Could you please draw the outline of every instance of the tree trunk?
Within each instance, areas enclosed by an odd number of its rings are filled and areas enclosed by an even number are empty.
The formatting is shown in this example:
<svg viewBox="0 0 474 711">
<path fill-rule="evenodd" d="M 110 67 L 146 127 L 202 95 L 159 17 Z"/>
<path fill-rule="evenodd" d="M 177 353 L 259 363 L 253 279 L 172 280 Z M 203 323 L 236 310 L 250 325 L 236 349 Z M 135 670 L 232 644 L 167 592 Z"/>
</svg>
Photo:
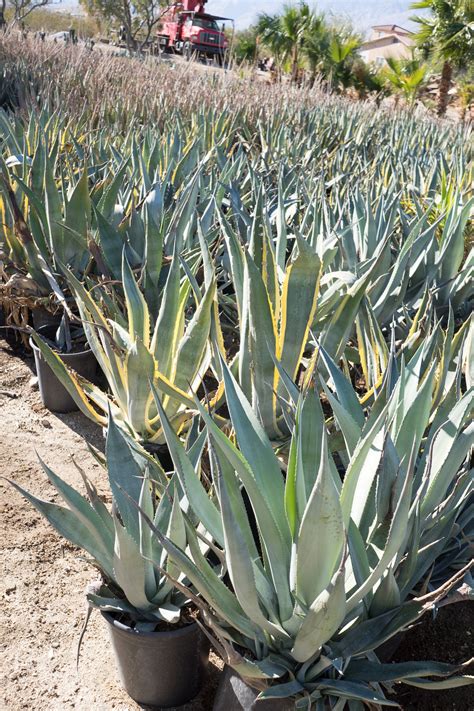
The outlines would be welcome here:
<svg viewBox="0 0 474 711">
<path fill-rule="evenodd" d="M 6 25 L 5 14 L 6 4 L 6 0 L 1 0 L 0 3 L 0 29 L 4 28 Z"/>
<path fill-rule="evenodd" d="M 291 76 L 292 82 L 296 82 L 298 77 L 298 47 L 296 43 L 295 44 L 293 49 L 292 64 L 292 69 Z"/>
<path fill-rule="evenodd" d="M 445 61 L 443 65 L 439 87 L 439 91 L 437 111 L 437 116 L 443 116 L 446 112 L 449 99 L 448 93 L 451 87 L 452 75 L 452 67 L 449 62 Z"/>
<path fill-rule="evenodd" d="M 123 12 L 123 25 L 125 32 L 125 36 L 128 53 L 132 54 L 136 47 L 132 29 L 132 15 L 129 0 L 123 0 L 122 4 Z"/>
</svg>

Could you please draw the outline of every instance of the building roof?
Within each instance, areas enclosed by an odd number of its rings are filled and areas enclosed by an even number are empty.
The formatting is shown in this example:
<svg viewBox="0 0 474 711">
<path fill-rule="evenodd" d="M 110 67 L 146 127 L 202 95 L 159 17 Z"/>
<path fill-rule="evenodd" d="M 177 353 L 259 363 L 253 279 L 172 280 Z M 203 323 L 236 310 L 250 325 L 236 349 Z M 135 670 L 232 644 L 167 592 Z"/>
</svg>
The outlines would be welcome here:
<svg viewBox="0 0 474 711">
<path fill-rule="evenodd" d="M 381 31 L 393 34 L 408 35 L 413 34 L 408 30 L 396 24 L 391 25 L 383 25 L 373 26 L 371 30 Z"/>
<path fill-rule="evenodd" d="M 371 40 L 370 40 L 360 45 L 359 51 L 367 51 L 373 49 L 375 49 L 393 44 L 402 44 L 405 46 L 409 47 L 413 44 L 409 37 L 401 37 L 395 34 L 391 34 Z"/>
</svg>

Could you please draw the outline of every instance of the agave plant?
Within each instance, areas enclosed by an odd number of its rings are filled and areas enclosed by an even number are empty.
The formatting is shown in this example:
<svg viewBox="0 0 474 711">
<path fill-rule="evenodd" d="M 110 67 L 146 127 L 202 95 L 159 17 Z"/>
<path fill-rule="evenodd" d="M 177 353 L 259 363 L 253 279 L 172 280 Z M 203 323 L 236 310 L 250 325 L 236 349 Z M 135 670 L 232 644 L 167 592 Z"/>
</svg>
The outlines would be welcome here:
<svg viewBox="0 0 474 711">
<path fill-rule="evenodd" d="M 122 251 L 126 249 L 128 259 L 133 267 L 142 271 L 141 282 L 152 316 L 156 316 L 158 285 L 163 249 L 168 256 L 181 244 L 189 252 L 195 237 L 195 212 L 202 215 L 205 225 L 212 220 L 214 199 L 221 199 L 215 187 L 216 169 L 209 179 L 205 174 L 205 167 L 210 168 L 215 151 L 206 150 L 204 136 L 193 137 L 184 126 L 172 136 L 158 137 L 148 132 L 142 137 L 132 126 L 128 136 L 114 139 L 106 128 L 97 134 L 80 135 L 81 124 L 71 128 L 64 117 L 49 117 L 44 111 L 40 116 L 32 115 L 27 126 L 17 126 L 0 113 L 0 131 L 4 139 L 0 199 L 2 252 L 10 272 L 31 277 L 45 303 L 51 291 L 60 301 L 68 287 L 64 281 L 61 265 L 65 265 L 81 280 L 85 275 L 120 279 Z M 226 167 L 225 155 L 221 149 L 222 176 L 225 181 Z"/>
<path fill-rule="evenodd" d="M 224 553 L 232 588 L 224 584 L 200 551 L 197 537 L 190 532 L 187 552 L 177 547 L 157 530 L 145 512 L 141 513 L 158 539 L 207 603 L 207 622 L 225 659 L 244 679 L 261 690 L 259 699 L 293 698 L 297 708 L 345 708 L 346 704 L 398 705 L 383 694 L 395 682 L 435 689 L 468 684 L 474 680 L 463 668 L 437 662 L 380 663 L 377 648 L 418 619 L 442 598 L 467 573 L 470 563 L 427 595 L 413 592 L 441 551 L 473 485 L 466 460 L 474 435 L 469 419 L 473 400 L 473 390 L 464 393 L 450 410 L 440 408 L 425 436 L 434 382 L 434 367 L 421 379 L 419 368 L 423 353 L 397 375 L 387 369 L 383 387 L 366 417 L 350 385 L 328 360 L 338 398 L 332 401 L 335 416 L 343 431 L 350 456 L 342 479 L 328 444 L 328 433 L 318 393 L 311 387 L 298 397 L 288 463 L 285 474 L 265 432 L 230 370 L 223 364 L 226 396 L 236 441 L 226 436 L 206 409 L 199 405 L 209 436 L 215 497 L 209 498 L 156 398 L 168 443 L 183 490 L 205 529 Z M 245 506 L 244 491 L 251 508 Z"/>
<path fill-rule="evenodd" d="M 179 258 L 176 254 L 169 266 L 157 319 L 153 325 L 147 304 L 124 252 L 122 274 L 126 314 L 125 320 L 117 302 L 103 290 L 87 289 L 70 271 L 66 271 L 69 285 L 74 295 L 89 344 L 106 378 L 111 392 L 110 396 L 100 388 L 71 371 L 41 337 L 33 332 L 33 337 L 44 358 L 85 415 L 102 425 L 107 427 L 109 407 L 116 423 L 135 439 L 150 444 L 163 444 L 164 438 L 162 426 L 150 388 L 152 382 L 165 396 L 163 405 L 176 430 L 181 430 L 194 414 L 195 406 L 191 393 L 199 387 L 211 361 L 209 337 L 215 294 L 215 282 L 211 282 L 203 295 L 190 269 L 182 279 Z M 192 318 L 187 321 L 186 316 L 192 290 L 196 305 Z"/>
<path fill-rule="evenodd" d="M 174 624 L 180 620 L 182 608 L 190 601 L 170 583 L 169 576 L 182 580 L 182 575 L 151 533 L 150 529 L 142 524 L 137 508 L 130 503 L 129 496 L 138 501 L 162 532 L 179 547 L 186 547 L 185 521 L 179 503 L 179 483 L 172 478 L 168 481 L 159 466 L 124 435 L 111 419 L 109 424 L 106 447 L 107 469 L 112 505 L 109 510 L 93 485 L 79 467 L 85 485 L 86 497 L 64 481 L 40 460 L 46 475 L 65 505 L 48 502 L 40 499 L 14 482 L 10 482 L 48 521 L 58 533 L 86 553 L 101 576 L 100 584 L 89 587 L 87 598 L 90 606 L 113 613 L 126 614 L 137 630 L 146 631 L 154 629 L 159 620 Z"/>
<path fill-rule="evenodd" d="M 334 201 L 325 195 L 332 181 L 297 180 L 292 172 L 280 173 L 277 191 L 254 186 L 247 196 L 233 186 L 230 192 L 231 209 L 225 215 L 218 211 L 225 247 L 219 258 L 223 267 L 225 288 L 219 301 L 239 327 L 239 349 L 233 368 L 246 395 L 259 415 L 271 439 L 280 440 L 288 435 L 281 411 L 281 399 L 285 394 L 276 360 L 293 380 L 300 378 L 319 340 L 334 359 L 345 357 L 348 363 L 361 365 L 368 389 L 375 386 L 387 364 L 391 322 L 395 320 L 398 340 L 407 341 L 417 330 L 417 325 L 436 315 L 445 317 L 451 305 L 458 318 L 469 310 L 472 255 L 464 251 L 465 232 L 472 201 L 448 190 L 440 203 L 426 206 L 422 200 L 414 212 L 396 188 L 362 190 L 360 186 L 348 192 L 340 185 Z M 257 182 L 256 174 L 251 171 L 252 186 Z"/>
<path fill-rule="evenodd" d="M 370 276 L 370 271 L 348 287 L 341 279 L 320 296 L 321 276 L 325 266 L 335 252 L 328 249 L 323 258 L 319 249 L 298 236 L 288 245 L 289 241 L 283 227 L 279 227 L 279 237 L 274 244 L 264 219 L 257 213 L 251 223 L 251 239 L 248 251 L 244 249 L 226 219 L 221 215 L 235 294 L 240 332 L 240 341 L 235 368 L 238 372 L 240 385 L 259 416 L 269 437 L 276 441 L 289 436 L 282 412 L 282 398 L 287 396 L 281 376 L 282 369 L 293 381 L 301 376 L 304 370 L 305 356 L 311 355 L 312 329 L 319 329 L 321 338 L 332 355 L 339 357 L 344 349 Z M 287 260 L 287 249 L 291 253 Z"/>
</svg>

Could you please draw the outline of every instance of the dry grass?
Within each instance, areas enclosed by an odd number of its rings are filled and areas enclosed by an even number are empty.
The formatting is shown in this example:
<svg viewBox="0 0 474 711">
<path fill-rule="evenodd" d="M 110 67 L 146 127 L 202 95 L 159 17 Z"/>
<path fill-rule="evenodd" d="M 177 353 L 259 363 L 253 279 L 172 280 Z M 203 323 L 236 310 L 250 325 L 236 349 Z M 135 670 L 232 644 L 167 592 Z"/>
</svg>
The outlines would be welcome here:
<svg viewBox="0 0 474 711">
<path fill-rule="evenodd" d="M 11 103 L 16 108 L 34 103 L 52 110 L 60 106 L 67 109 L 71 116 L 78 117 L 86 112 L 94 124 L 115 123 L 119 129 L 126 129 L 132 117 L 160 126 L 170 112 L 178 111 L 184 119 L 198 112 L 213 111 L 216 116 L 227 110 L 234 116 L 243 111 L 247 122 L 253 124 L 259 119 L 284 112 L 295 118 L 301 112 L 325 103 L 347 105 L 348 99 L 330 96 L 318 86 L 296 86 L 289 84 L 269 84 L 256 80 L 252 74 L 236 71 L 224 71 L 202 72 L 195 63 L 188 64 L 150 57 L 143 60 L 116 55 L 96 49 L 90 51 L 84 46 L 67 47 L 62 43 L 37 41 L 32 34 L 22 39 L 18 33 L 10 32 L 0 37 L 0 65 L 4 78 L 4 85 L 10 87 Z M 374 105 L 371 101 L 368 110 L 373 111 Z"/>
</svg>

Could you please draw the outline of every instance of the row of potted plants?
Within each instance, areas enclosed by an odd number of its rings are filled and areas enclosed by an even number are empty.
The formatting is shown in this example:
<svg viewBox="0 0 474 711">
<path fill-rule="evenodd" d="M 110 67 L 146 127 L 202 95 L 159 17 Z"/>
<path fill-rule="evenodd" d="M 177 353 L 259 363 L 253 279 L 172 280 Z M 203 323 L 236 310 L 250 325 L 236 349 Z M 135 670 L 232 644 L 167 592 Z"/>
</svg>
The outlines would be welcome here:
<svg viewBox="0 0 474 711">
<path fill-rule="evenodd" d="M 212 407 L 193 397 L 197 416 L 184 444 L 165 409 L 163 393 L 147 382 L 173 464 L 169 472 L 117 423 L 108 407 L 105 463 L 113 505 L 108 509 L 84 473 L 85 497 L 43 464 L 45 472 L 64 504 L 45 502 L 13 483 L 65 538 L 87 552 L 101 579 L 87 590 L 89 606 L 100 610 L 109 627 L 124 687 L 137 702 L 165 707 L 180 704 L 196 696 L 205 673 L 210 640 L 227 664 L 214 709 L 271 708 L 336 709 L 397 705 L 385 695 L 397 682 L 435 689 L 472 683 L 464 667 L 434 662 L 387 663 L 383 647 L 445 597 L 461 581 L 470 564 L 453 572 L 447 567 L 429 594 L 419 592 L 431 568 L 442 558 L 448 533 L 464 509 L 473 484 L 466 457 L 472 444 L 472 389 L 460 394 L 457 380 L 449 377 L 440 407 L 431 412 L 435 365 L 426 360 L 427 344 L 423 344 L 399 371 L 393 358 L 371 407 L 363 408 L 353 387 L 323 348 L 315 370 L 327 396 L 323 401 L 311 381 L 299 392 L 287 377 L 285 419 L 291 436 L 286 453 L 277 452 L 228 365 L 220 363 L 231 428 L 223 428 Z M 338 431 L 344 440 L 335 445 Z"/>
</svg>

